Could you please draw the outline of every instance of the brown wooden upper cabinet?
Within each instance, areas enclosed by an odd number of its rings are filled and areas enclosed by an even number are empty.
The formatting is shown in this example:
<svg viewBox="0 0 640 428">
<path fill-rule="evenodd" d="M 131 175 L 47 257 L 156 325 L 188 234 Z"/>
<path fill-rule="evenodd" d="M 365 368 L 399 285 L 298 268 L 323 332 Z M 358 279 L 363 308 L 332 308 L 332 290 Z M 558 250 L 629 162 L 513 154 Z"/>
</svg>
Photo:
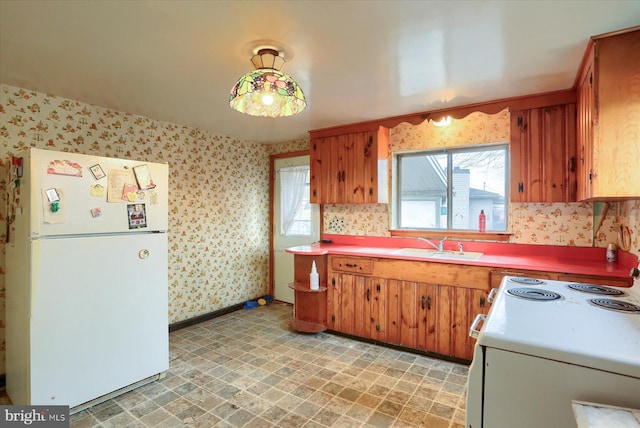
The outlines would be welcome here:
<svg viewBox="0 0 640 428">
<path fill-rule="evenodd" d="M 312 132 L 310 138 L 310 203 L 352 204 L 369 203 L 388 203 L 388 181 L 389 129 L 380 126 L 377 130 L 346 133 L 338 135 L 326 135 L 322 132 Z"/>
<path fill-rule="evenodd" d="M 576 145 L 576 104 L 565 104 L 510 112 L 510 169 L 510 199 L 514 202 L 570 202 L 576 200 Z"/>
<path fill-rule="evenodd" d="M 614 200 L 635 199 L 640 197 L 640 168 L 638 164 L 640 157 L 640 26 L 630 30 L 593 37 L 587 49 L 577 80 L 578 104 L 577 103 L 578 200 Z"/>
</svg>

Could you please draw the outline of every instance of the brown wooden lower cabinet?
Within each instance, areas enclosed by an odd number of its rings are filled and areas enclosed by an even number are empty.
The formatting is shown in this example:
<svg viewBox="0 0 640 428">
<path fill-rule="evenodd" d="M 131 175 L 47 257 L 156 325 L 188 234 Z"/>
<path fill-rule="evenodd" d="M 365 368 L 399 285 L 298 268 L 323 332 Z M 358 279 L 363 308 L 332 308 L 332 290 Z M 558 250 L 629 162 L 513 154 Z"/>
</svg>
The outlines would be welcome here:
<svg viewBox="0 0 640 428">
<path fill-rule="evenodd" d="M 327 294 L 327 325 L 330 330 L 374 340 L 467 360 L 472 359 L 474 342 L 468 335 L 469 328 L 476 314 L 489 310 L 485 305 L 487 293 L 485 290 L 372 277 L 335 272 L 330 270 Z"/>
<path fill-rule="evenodd" d="M 464 360 L 472 360 L 475 340 L 469 337 L 469 329 L 477 314 L 489 312 L 487 298 L 490 290 L 499 286 L 505 275 L 534 277 L 541 279 L 557 279 L 569 281 L 616 284 L 615 280 L 585 275 L 575 275 L 515 269 L 500 269 L 488 267 L 356 257 L 329 256 L 327 265 L 327 328 L 330 330 Z M 428 278 L 434 282 L 422 282 L 422 278 Z M 626 284 L 626 280 L 620 279 L 620 285 Z"/>
</svg>

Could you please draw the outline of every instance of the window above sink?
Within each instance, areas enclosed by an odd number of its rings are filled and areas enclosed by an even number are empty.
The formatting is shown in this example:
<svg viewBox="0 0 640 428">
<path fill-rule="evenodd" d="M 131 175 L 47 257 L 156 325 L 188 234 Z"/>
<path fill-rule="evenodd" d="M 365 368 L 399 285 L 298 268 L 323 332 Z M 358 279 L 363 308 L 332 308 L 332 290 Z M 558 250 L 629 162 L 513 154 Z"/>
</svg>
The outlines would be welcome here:
<svg viewBox="0 0 640 428">
<path fill-rule="evenodd" d="M 480 146 L 398 153 L 394 155 L 393 173 L 394 193 L 392 208 L 392 229 L 399 230 L 460 231 L 479 231 L 479 215 L 483 210 L 486 220 L 486 231 L 495 232 L 504 232 L 507 228 L 507 144 L 493 144 Z"/>
</svg>

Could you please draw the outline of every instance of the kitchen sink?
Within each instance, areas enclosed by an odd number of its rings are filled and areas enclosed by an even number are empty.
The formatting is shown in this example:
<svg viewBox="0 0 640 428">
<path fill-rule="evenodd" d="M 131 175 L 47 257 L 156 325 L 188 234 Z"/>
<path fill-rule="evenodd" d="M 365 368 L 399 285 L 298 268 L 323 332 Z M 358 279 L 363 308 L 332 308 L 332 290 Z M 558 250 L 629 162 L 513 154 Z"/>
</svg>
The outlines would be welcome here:
<svg viewBox="0 0 640 428">
<path fill-rule="evenodd" d="M 431 259 L 467 260 L 477 260 L 484 254 L 480 252 L 472 252 L 468 251 L 461 254 L 459 252 L 451 251 L 441 251 L 419 248 L 403 248 L 391 251 L 390 254 L 399 256 L 416 257 Z"/>
</svg>

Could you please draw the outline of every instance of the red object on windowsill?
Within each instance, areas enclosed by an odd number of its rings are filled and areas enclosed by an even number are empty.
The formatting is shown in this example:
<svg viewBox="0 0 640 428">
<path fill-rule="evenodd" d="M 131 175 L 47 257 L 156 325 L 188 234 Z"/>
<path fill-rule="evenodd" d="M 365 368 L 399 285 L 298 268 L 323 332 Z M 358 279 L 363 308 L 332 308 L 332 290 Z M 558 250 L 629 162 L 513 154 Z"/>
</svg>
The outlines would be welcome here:
<svg viewBox="0 0 640 428">
<path fill-rule="evenodd" d="M 483 209 L 481 212 L 479 216 L 479 232 L 486 232 L 486 216 Z"/>
</svg>

